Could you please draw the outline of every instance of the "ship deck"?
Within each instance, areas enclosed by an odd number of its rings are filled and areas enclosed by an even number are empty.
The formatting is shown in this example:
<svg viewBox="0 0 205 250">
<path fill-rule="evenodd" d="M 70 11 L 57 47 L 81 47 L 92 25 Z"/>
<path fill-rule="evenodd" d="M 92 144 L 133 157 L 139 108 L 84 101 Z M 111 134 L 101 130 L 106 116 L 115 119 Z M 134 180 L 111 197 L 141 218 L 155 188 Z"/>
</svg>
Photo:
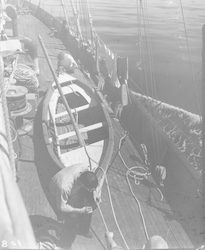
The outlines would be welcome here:
<svg viewBox="0 0 205 250">
<path fill-rule="evenodd" d="M 192 248 L 193 244 L 178 221 L 166 200 L 160 201 L 160 195 L 156 188 L 154 180 L 150 176 L 148 181 L 143 181 L 137 186 L 133 179 L 129 178 L 132 189 L 136 199 L 131 192 L 126 177 L 127 169 L 118 155 L 113 162 L 107 174 L 108 184 L 105 183 L 103 187 L 102 202 L 100 206 L 109 230 L 114 232 L 114 238 L 117 244 L 127 249 L 125 243 L 120 234 L 118 226 L 130 249 L 141 249 L 146 241 L 145 229 L 142 220 L 142 214 L 144 219 L 148 236 L 157 235 L 161 235 L 167 242 L 170 248 Z M 41 117 L 42 99 L 48 87 L 53 81 L 51 74 L 38 41 L 37 34 L 41 35 L 55 68 L 57 63 L 56 56 L 59 50 L 66 50 L 61 42 L 57 38 L 49 36 L 50 30 L 39 21 L 30 15 L 22 15 L 19 20 L 19 32 L 21 36 L 27 36 L 32 38 L 38 45 L 41 75 L 40 73 L 39 79 L 40 85 L 38 110 L 34 119 L 33 130 L 20 138 L 22 149 L 22 154 L 18 164 L 18 169 L 17 176 L 19 177 L 18 184 L 22 194 L 32 225 L 37 237 L 47 234 L 55 235 L 52 230 L 51 224 L 61 226 L 57 219 L 57 213 L 52 195 L 48 193 L 48 185 L 51 179 L 59 169 L 56 169 L 49 157 L 44 144 L 41 123 Z M 105 228 L 98 210 L 93 213 L 92 228 L 95 235 L 94 239 L 87 239 L 79 235 L 75 239 L 70 239 L 70 243 L 73 243 L 72 248 L 77 250 L 106 249 L 104 237 Z M 133 160 L 133 155 L 140 158 L 138 153 L 127 136 L 126 140 L 122 146 L 120 152 L 128 168 L 135 166 L 137 164 Z M 119 145 L 120 140 L 125 132 L 119 122 L 113 119 L 112 121 L 114 129 L 115 145 L 113 155 L 114 157 Z"/>
</svg>

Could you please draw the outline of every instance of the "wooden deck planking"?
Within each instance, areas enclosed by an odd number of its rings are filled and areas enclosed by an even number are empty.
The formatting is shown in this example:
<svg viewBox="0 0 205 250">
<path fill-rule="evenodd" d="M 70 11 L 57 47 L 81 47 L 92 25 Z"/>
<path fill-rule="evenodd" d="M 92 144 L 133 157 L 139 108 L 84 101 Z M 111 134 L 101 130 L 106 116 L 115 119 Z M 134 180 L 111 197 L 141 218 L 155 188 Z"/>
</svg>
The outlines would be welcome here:
<svg viewBox="0 0 205 250">
<path fill-rule="evenodd" d="M 181 226 L 177 221 L 176 222 L 174 216 L 171 221 L 166 220 L 166 224 L 165 227 L 167 227 L 168 226 L 175 236 L 176 239 L 181 247 L 190 247 L 191 242 L 188 240 L 187 236 Z M 160 202 L 158 198 L 159 196 L 159 195 L 158 191 L 154 188 L 152 194 L 153 200 L 158 204 L 157 207 L 162 210 L 164 210 L 161 207 L 164 203 L 166 207 L 165 211 L 166 213 L 166 209 L 171 210 L 167 202 L 166 201 L 162 202 Z M 153 215 L 152 218 L 154 218 L 154 214 L 155 214 L 158 219 L 160 219 L 161 216 L 156 212 L 155 211 L 157 208 L 155 209 L 149 209 L 149 212 L 147 213 L 154 213 Z M 153 183 L 154 182 L 152 178 L 151 177 L 148 179 L 151 179 Z M 140 190 L 139 189 L 135 192 L 139 193 Z M 163 211 L 159 213 L 163 214 L 162 213 Z M 162 225 L 161 222 L 160 225 Z M 142 184 L 143 186 L 143 181 Z"/>
<path fill-rule="evenodd" d="M 118 155 L 110 168 L 108 175 L 109 184 L 113 201 L 120 227 L 124 234 L 130 248 L 135 249 L 141 248 L 146 241 L 143 227 L 137 204 L 131 195 L 125 177 L 124 177 L 126 170 Z M 20 139 L 23 144 L 23 154 L 20 161 L 18 174 L 20 178 L 19 185 L 26 204 L 29 215 L 40 215 L 51 218 L 55 220 L 56 216 L 48 202 L 44 193 L 45 191 L 39 181 L 41 177 L 37 171 L 34 162 L 36 160 L 33 147 L 33 138 L 29 136 L 25 136 Z M 151 189 L 152 192 L 151 197 L 154 207 L 149 206 L 146 202 L 148 194 L 148 188 L 143 184 L 138 185 L 133 184 L 132 186 L 136 195 L 141 201 L 142 210 L 145 217 L 149 235 L 159 234 L 166 238 L 167 230 L 170 230 L 167 240 L 170 248 L 190 247 L 190 242 L 188 238 L 180 224 L 174 220 L 170 221 L 165 220 L 163 213 L 170 210 L 169 205 L 165 202 L 160 202 L 158 191 Z M 55 66 L 57 60 L 53 57 L 57 55 L 56 48 L 63 49 L 62 44 L 56 39 L 49 36 L 49 30 L 43 25 L 39 25 L 39 21 L 30 16 L 25 18 L 30 18 L 31 22 L 26 22 L 20 21 L 25 34 L 38 42 L 35 34 L 40 34 L 45 42 L 45 44 L 49 44 L 49 53 Z M 109 229 L 114 232 L 114 237 L 117 243 L 126 249 L 114 221 L 110 205 L 108 201 L 108 195 L 104 184 L 102 202 L 101 207 Z M 41 75 L 39 78 L 41 86 L 40 90 L 45 91 L 49 85 L 53 80 L 41 50 L 39 46 Z M 73 249 L 104 249 L 96 238 L 90 240 L 86 239 L 78 235 L 73 245 Z M 128 137 L 125 143 L 122 147 L 122 155 L 129 167 L 136 165 L 128 156 L 134 154 L 141 158 Z M 105 244 L 104 237 L 105 228 L 104 227 L 98 211 L 95 211 L 93 218 L 92 227 L 102 242 Z M 119 145 L 119 141 L 124 131 L 119 122 L 112 122 L 115 129 L 115 149 L 112 157 L 114 157 Z M 43 161 L 45 159 L 39 159 L 39 167 L 42 163 L 42 168 L 49 170 L 49 163 Z"/>
<path fill-rule="evenodd" d="M 121 159 L 120 161 L 118 156 L 113 163 L 113 165 L 110 170 L 109 174 L 109 178 L 111 175 L 112 185 L 115 183 L 115 187 L 119 190 L 123 190 L 123 192 L 125 192 L 129 193 L 129 189 L 124 176 L 122 176 L 122 173 L 125 173 L 124 168 L 122 165 Z M 127 206 L 128 203 L 126 198 L 124 194 L 124 197 L 120 198 L 118 197 L 120 201 L 120 205 L 118 201 L 117 204 L 117 206 L 121 205 L 123 208 L 122 212 L 127 210 L 126 206 Z M 122 213 L 118 218 L 127 217 L 128 222 L 129 220 L 129 216 L 131 213 L 133 217 L 133 214 L 136 218 L 136 214 L 139 208 L 135 207 L 135 210 L 132 211 L 132 210 L 126 215 Z M 141 221 L 141 220 L 140 216 L 136 222 L 137 228 L 141 227 L 141 237 L 144 237 L 144 232 Z M 121 172 L 120 176 L 115 170 L 115 172 L 113 176 L 113 171 L 111 174 L 111 170 L 112 172 L 114 168 L 116 169 L 117 167 L 117 170 L 121 168 Z M 135 200 L 133 203 L 133 198 L 131 197 L 132 198 L 129 197 L 130 200 L 132 200 L 130 207 L 131 208 L 135 206 Z M 126 228 L 127 229 L 125 230 L 131 234 L 129 222 Z M 118 144 L 116 143 L 116 151 L 118 147 Z M 119 137 L 114 140 L 117 142 L 117 139 L 118 139 L 119 142 Z M 137 231 L 132 234 L 136 235 Z M 123 222 L 123 227 L 125 226 Z M 139 247 L 143 247 L 141 246 L 136 246 Z M 117 131 L 116 134 L 118 135 Z M 140 229 L 136 230 L 139 231 L 139 230 Z"/>
<path fill-rule="evenodd" d="M 148 230 L 149 236 L 151 236 L 155 234 L 158 234 L 162 236 L 166 239 L 167 239 L 167 234 L 170 230 L 170 226 L 168 225 L 167 220 L 165 216 L 166 214 L 166 210 L 164 210 L 160 209 L 160 206 L 153 207 L 153 206 L 148 204 L 144 202 L 141 203 L 143 213 L 146 219 L 145 220 L 148 225 Z M 169 237 L 170 243 L 169 241 L 169 246 L 173 248 L 175 247 L 179 248 L 179 241 L 178 243 L 177 241 L 175 245 L 175 241 L 176 229 L 175 232 L 171 231 L 171 235 L 169 232 Z M 151 200 L 153 204 L 154 202 L 154 201 L 158 200 L 159 195 L 158 191 L 154 190 L 156 194 L 155 197 L 151 194 Z M 133 187 L 135 194 L 139 194 L 140 192 L 141 187 L 137 186 L 134 185 Z M 143 186 L 143 183 L 139 185 Z"/>
<path fill-rule="evenodd" d="M 155 208 L 152 208 L 147 206 L 142 203 L 142 208 L 144 208 L 144 212 L 147 219 L 149 218 L 148 224 L 150 225 L 151 223 L 152 227 L 149 228 L 151 229 L 155 228 L 155 231 L 150 235 L 157 234 L 157 230 L 164 238 L 166 238 L 166 234 L 164 237 L 163 233 L 165 228 L 171 231 L 171 234 L 168 235 L 170 240 L 169 245 L 174 248 L 176 247 L 178 248 L 179 246 L 184 247 L 188 247 L 192 246 L 191 242 L 190 241 L 182 228 L 180 224 L 175 221 L 173 222 L 169 222 L 168 221 L 169 225 L 167 223 L 164 219 L 161 212 L 157 212 Z M 142 189 L 140 186 L 144 185 L 142 183 L 138 186 L 135 185 L 135 189 L 138 189 L 134 192 L 138 194 L 141 193 Z M 155 202 L 159 199 L 155 197 L 153 197 Z M 162 226 L 160 231 L 159 228 L 163 223 L 163 228 Z M 116 183 L 121 183 L 119 179 Z M 130 160 L 129 158 L 126 160 Z M 118 167 L 119 169 L 119 165 L 118 163 Z M 167 208 L 169 207 L 167 204 Z M 174 223 L 174 227 L 172 226 Z M 130 142 L 129 145 L 131 145 Z M 159 198 L 159 193 L 158 196 Z"/>
<path fill-rule="evenodd" d="M 40 184 L 38 176 L 36 170 L 34 155 L 33 143 L 31 137 L 27 135 L 22 137 L 21 138 L 22 151 L 23 153 L 19 161 L 19 165 L 17 175 L 19 178 L 18 184 L 25 202 L 27 209 L 29 215 L 36 215 L 34 214 L 42 215 L 46 216 L 48 213 L 51 217 L 51 218 L 55 219 L 56 217 L 48 202 Z"/>
</svg>

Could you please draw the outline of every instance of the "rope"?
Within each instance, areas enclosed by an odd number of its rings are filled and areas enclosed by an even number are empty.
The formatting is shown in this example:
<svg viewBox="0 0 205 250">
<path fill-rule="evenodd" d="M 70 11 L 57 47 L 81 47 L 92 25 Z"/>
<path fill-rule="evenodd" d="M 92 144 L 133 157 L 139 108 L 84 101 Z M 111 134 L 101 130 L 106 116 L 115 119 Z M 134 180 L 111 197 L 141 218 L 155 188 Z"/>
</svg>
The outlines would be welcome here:
<svg viewBox="0 0 205 250">
<path fill-rule="evenodd" d="M 196 82 L 193 66 L 190 50 L 190 48 L 188 38 L 186 26 L 184 14 L 183 9 L 182 0 L 180 0 L 180 4 L 181 10 L 183 21 L 184 28 L 186 39 L 187 46 L 188 50 L 188 52 L 190 63 L 191 68 L 192 72 L 192 75 L 194 83 L 195 91 L 197 102 L 197 104 L 200 117 L 201 115 L 201 110 L 199 102 L 199 99 L 196 86 Z"/>
<path fill-rule="evenodd" d="M 144 178 L 148 179 L 148 175 L 152 174 L 148 172 L 147 169 L 141 166 L 136 166 L 129 168 L 128 167 L 125 162 L 119 150 L 119 155 L 123 163 L 127 170 L 126 174 L 126 178 L 131 192 L 133 196 L 137 202 L 139 209 L 140 214 L 142 221 L 144 230 L 146 237 L 147 241 L 149 238 L 147 230 L 145 221 L 142 210 L 141 205 L 139 201 L 135 195 L 132 189 L 128 176 L 130 176 L 134 178 L 135 182 L 135 184 L 139 185 L 141 180 L 145 179 Z M 140 169 L 144 171 L 144 173 L 133 171 L 133 169 Z M 158 187 L 157 189 L 161 195 L 161 201 L 163 198 L 163 194 L 162 194 L 160 189 Z M 130 174 L 131 172 L 132 174 L 132 175 Z M 123 136 L 121 139 L 122 140 Z"/>
<path fill-rule="evenodd" d="M 102 242 L 98 236 L 92 228 L 91 226 L 90 228 L 91 230 L 94 234 L 100 243 L 102 247 L 106 250 L 107 250 L 107 249 Z"/>
<path fill-rule="evenodd" d="M 137 202 L 140 214 L 142 221 L 145 234 L 147 240 L 149 240 L 149 236 L 147 230 L 145 221 L 142 210 L 141 205 L 139 201 L 135 195 L 132 189 L 128 176 L 128 171 L 126 175 L 126 176 L 129 187 L 131 192 L 133 196 Z"/>
<path fill-rule="evenodd" d="M 139 209 L 140 215 L 142 220 L 144 231 L 147 239 L 148 241 L 149 237 L 147 231 L 146 225 L 142 211 L 141 206 L 139 201 L 135 195 L 130 184 L 128 176 L 128 174 L 129 176 L 131 171 L 132 173 L 133 174 L 135 174 L 135 172 L 133 172 L 132 171 L 133 168 L 136 168 L 136 165 L 135 167 L 131 168 L 128 168 L 128 167 L 125 162 L 122 156 L 121 155 L 120 151 L 119 150 L 119 155 L 124 165 L 128 171 L 127 170 L 126 176 L 129 187 L 131 192 L 133 196 L 137 202 Z M 139 181 L 139 180 L 140 179 L 136 180 Z M 145 170 L 143 167 L 142 168 Z M 137 185 L 136 181 L 135 182 Z"/>
<path fill-rule="evenodd" d="M 125 245 L 128 250 L 130 249 L 124 237 L 120 228 L 116 217 L 114 208 L 112 200 L 111 192 L 109 187 L 109 183 L 105 172 L 100 166 L 99 169 L 101 169 L 103 171 L 105 178 L 107 189 L 109 198 L 112 211 L 113 215 L 116 225 Z"/>
<path fill-rule="evenodd" d="M 145 18 L 145 15 L 142 2 L 141 3 L 142 14 L 144 26 L 144 34 L 145 34 L 148 58 L 149 71 L 150 75 L 151 89 L 151 97 L 152 95 L 155 99 L 157 97 L 156 90 L 156 86 L 154 74 L 153 60 L 152 51 L 150 43 L 151 38 L 148 38 L 151 36 L 146 34 L 151 32 L 149 32 L 149 27 L 148 14 L 147 7 L 144 3 L 147 15 Z M 152 128 L 154 127 L 151 127 L 152 132 L 152 136 L 154 147 L 154 151 L 155 163 L 158 163 L 158 147 L 155 147 L 155 145 L 159 145 L 158 140 L 158 138 L 157 131 Z M 148 86 L 146 86 L 148 95 L 149 95 L 149 90 Z M 145 65 L 144 53 L 143 54 L 143 59 Z M 145 74 L 147 74 L 146 70 L 146 66 L 145 69 Z M 154 114 L 154 119 L 155 117 L 155 112 Z M 151 107 L 148 108 L 151 109 Z M 147 80 L 146 83 L 147 85 Z M 146 22 L 145 20 L 146 18 Z M 147 29 L 146 27 L 147 25 Z M 142 45 L 143 47 L 143 44 Z"/>
<path fill-rule="evenodd" d="M 120 140 L 117 153 L 119 153 L 120 157 L 123 162 L 124 165 L 127 169 L 128 170 L 126 174 L 126 178 L 132 172 L 134 175 L 135 180 L 139 182 L 141 180 L 145 178 L 145 176 L 149 175 L 149 173 L 147 173 L 147 169 L 144 169 L 146 168 L 140 166 L 136 166 L 132 168 L 128 168 L 121 155 L 119 149 L 120 151 L 121 146 L 123 141 L 127 135 L 126 131 L 125 134 Z M 100 167 L 99 167 L 103 172 L 104 173 L 107 186 L 108 194 L 110 201 L 111 208 L 113 212 L 113 216 L 117 227 L 118 227 L 118 231 L 119 231 L 122 238 L 125 244 L 127 249 L 129 249 L 129 247 L 122 233 L 118 223 L 117 220 L 115 213 L 114 208 L 112 201 L 111 194 L 108 181 L 107 176 L 104 170 Z M 135 196 L 133 192 L 130 184 L 128 179 L 128 184 L 130 188 L 132 194 L 135 198 L 138 203 L 139 209 L 143 223 L 144 229 L 147 239 L 149 239 L 147 232 L 145 221 L 142 213 L 141 206 L 138 199 Z M 146 173 L 135 172 L 134 173 L 133 168 L 139 168 L 144 170 L 145 172 Z M 104 224 L 107 231 L 107 226 L 103 217 L 101 210 L 99 210 Z M 107 171 L 108 171 L 111 165 L 110 165 Z M 135 176 L 138 175 L 139 175 L 139 177 Z M 137 184 L 136 181 L 135 183 Z M 115 157 L 114 158 L 115 160 Z"/>
<path fill-rule="evenodd" d="M 129 169 L 121 155 L 120 150 L 122 143 L 127 135 L 126 131 L 124 135 L 122 138 L 121 137 L 119 144 L 117 153 L 119 153 L 119 155 L 123 163 L 127 170 L 126 177 L 129 188 L 132 194 L 138 205 L 140 214 L 142 221 L 145 235 L 147 240 L 149 239 L 149 235 L 148 234 L 145 220 L 143 214 L 140 202 L 135 195 L 132 189 L 128 176 L 130 176 L 134 178 L 137 185 L 139 185 L 140 181 L 147 177 L 151 173 L 147 172 L 147 169 L 141 166 L 135 166 Z M 113 214 L 114 219 L 119 232 L 125 244 L 127 249 L 129 250 L 129 247 L 123 235 L 118 223 L 115 213 L 114 207 L 112 201 L 111 193 L 110 191 L 109 184 L 106 172 L 100 167 L 98 168 L 102 170 L 105 177 L 107 189 L 111 207 Z M 99 204 L 97 204 L 103 223 L 107 231 L 108 231 L 108 228 L 106 223 L 101 209 Z M 133 171 L 133 169 L 140 169 L 144 171 L 144 173 Z M 162 194 L 160 189 L 156 187 L 159 192 L 160 192 L 161 196 L 161 202 L 163 198 L 163 194 Z M 107 170 L 108 171 L 111 166 L 111 165 L 116 157 L 116 154 L 112 162 L 109 166 Z"/>
<path fill-rule="evenodd" d="M 87 22 L 86 13 L 87 13 L 85 9 L 85 1 L 81 1 L 81 6 L 82 16 L 82 20 L 84 23 L 84 29 L 86 37 L 86 40 L 88 40 L 88 35 Z"/>
<path fill-rule="evenodd" d="M 120 140 L 117 153 L 119 153 L 119 155 L 123 163 L 127 170 L 126 177 L 130 190 L 133 196 L 137 202 L 139 209 L 140 214 L 142 221 L 145 234 L 147 241 L 149 238 L 147 231 L 146 225 L 142 210 L 141 205 L 139 201 L 135 195 L 132 189 L 128 176 L 130 176 L 134 178 L 135 179 L 135 183 L 138 185 L 140 184 L 140 180 L 142 180 L 151 174 L 147 172 L 147 169 L 141 166 L 135 166 L 131 168 L 128 168 L 122 156 L 121 157 L 120 149 L 123 141 L 127 135 L 126 131 L 125 134 Z M 111 194 L 108 181 L 107 175 L 104 170 L 100 167 L 99 167 L 103 172 L 104 173 L 107 186 L 108 194 L 110 201 L 111 208 L 113 213 L 113 215 L 116 225 L 125 244 L 127 249 L 129 249 L 129 247 L 122 233 L 118 223 L 117 220 L 115 213 L 114 208 L 112 201 Z M 99 209 L 103 222 L 105 226 L 106 230 L 108 230 L 107 226 L 102 213 L 101 209 L 100 209 Z M 133 171 L 133 169 L 140 169 L 144 171 L 144 173 Z M 108 171 L 111 165 L 110 165 L 107 171 Z M 98 207 L 100 208 L 99 205 L 98 203 Z M 132 173 L 133 175 L 130 174 Z"/>
<path fill-rule="evenodd" d="M 94 36 L 93 32 L 94 32 L 93 26 L 93 22 L 92 17 L 90 13 L 90 8 L 89 1 L 87 0 L 86 1 L 88 13 L 88 19 L 90 30 L 91 38 L 91 42 L 93 45 L 94 39 L 93 41 Z"/>
<path fill-rule="evenodd" d="M 15 142 L 18 136 L 16 129 L 10 124 L 10 128 L 11 128 L 14 134 L 14 138 L 12 139 L 12 143 Z"/>
<path fill-rule="evenodd" d="M 10 164 L 11 171 L 13 172 L 14 179 L 16 179 L 16 173 L 15 162 L 14 158 L 12 140 L 11 136 L 10 125 L 8 111 L 6 96 L 5 90 L 4 87 L 4 83 L 3 78 L 4 80 L 3 74 L 4 70 L 3 65 L 3 61 L 1 56 L 0 59 L 0 81 L 1 97 L 2 105 L 4 116 L 4 120 L 6 132 L 8 148 Z"/>
<path fill-rule="evenodd" d="M 61 0 L 61 5 L 63 9 L 64 16 L 67 24 L 69 23 L 69 21 L 67 13 L 66 6 L 64 2 L 64 0 Z"/>
<path fill-rule="evenodd" d="M 98 202 L 97 205 L 97 206 L 99 210 L 102 220 L 106 230 L 106 232 L 109 232 L 109 230 L 106 223 L 102 212 L 100 206 Z"/>
</svg>

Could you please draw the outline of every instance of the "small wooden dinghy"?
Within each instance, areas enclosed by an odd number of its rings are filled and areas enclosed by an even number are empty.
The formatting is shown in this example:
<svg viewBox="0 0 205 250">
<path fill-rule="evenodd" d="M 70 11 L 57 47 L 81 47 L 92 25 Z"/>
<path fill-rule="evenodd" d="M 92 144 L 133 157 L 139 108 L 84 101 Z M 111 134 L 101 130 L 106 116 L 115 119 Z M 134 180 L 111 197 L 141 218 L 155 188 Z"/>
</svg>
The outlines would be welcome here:
<svg viewBox="0 0 205 250">
<path fill-rule="evenodd" d="M 80 144 L 70 117 L 63 103 L 62 98 L 55 83 L 50 87 L 44 100 L 43 109 L 43 128 L 44 138 L 50 155 L 53 160 L 60 168 L 67 167 L 77 163 L 83 163 L 91 165 L 91 170 L 94 171 L 100 166 L 105 171 L 108 166 L 113 150 L 114 136 L 111 121 L 108 113 L 105 107 L 100 100 L 94 89 L 86 85 L 67 73 L 64 73 L 59 75 L 58 79 L 63 93 L 74 117 L 80 135 L 85 145 Z"/>
</svg>

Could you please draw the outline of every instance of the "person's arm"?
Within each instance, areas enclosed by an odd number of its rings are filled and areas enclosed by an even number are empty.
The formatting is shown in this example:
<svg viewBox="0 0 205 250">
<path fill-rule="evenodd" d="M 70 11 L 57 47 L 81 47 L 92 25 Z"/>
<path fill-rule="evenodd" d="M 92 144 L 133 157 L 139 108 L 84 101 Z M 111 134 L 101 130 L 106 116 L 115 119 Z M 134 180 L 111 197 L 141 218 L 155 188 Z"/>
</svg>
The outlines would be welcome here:
<svg viewBox="0 0 205 250">
<path fill-rule="evenodd" d="M 96 189 L 93 193 L 95 201 L 97 202 L 101 202 L 101 198 L 102 188 L 104 183 L 105 177 L 104 173 L 99 181 L 99 183 Z"/>
<path fill-rule="evenodd" d="M 63 189 L 61 192 L 61 194 L 57 195 L 56 198 L 57 207 L 63 212 L 65 212 L 75 214 L 75 213 L 78 214 L 87 214 L 92 213 L 92 207 L 75 208 L 68 204 L 69 197 Z"/>
<path fill-rule="evenodd" d="M 70 205 L 67 203 L 69 198 L 67 194 L 66 194 L 64 190 L 62 190 L 61 193 L 59 193 L 56 197 L 56 202 L 58 209 L 59 209 L 63 212 L 74 213 L 84 213 L 84 208 L 75 208 Z"/>
</svg>

